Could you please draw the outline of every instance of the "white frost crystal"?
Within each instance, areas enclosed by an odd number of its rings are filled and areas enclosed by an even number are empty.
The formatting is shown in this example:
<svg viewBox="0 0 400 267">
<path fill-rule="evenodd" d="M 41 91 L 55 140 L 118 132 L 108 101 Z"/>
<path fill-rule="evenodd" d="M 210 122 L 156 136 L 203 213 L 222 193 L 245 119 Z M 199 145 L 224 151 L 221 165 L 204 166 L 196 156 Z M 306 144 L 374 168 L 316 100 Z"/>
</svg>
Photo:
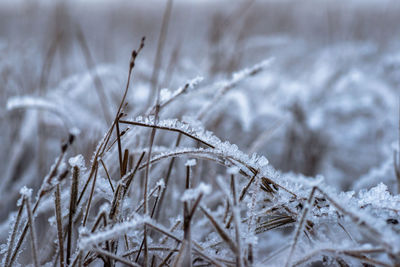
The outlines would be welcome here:
<svg viewBox="0 0 400 267">
<path fill-rule="evenodd" d="M 27 186 L 23 186 L 20 190 L 20 194 L 25 197 L 30 198 L 32 194 L 32 191 L 34 191 L 30 188 L 25 187 Z"/>
<path fill-rule="evenodd" d="M 189 159 L 191 160 L 187 160 L 185 164 L 185 166 L 189 166 L 192 167 L 196 165 L 196 160 L 194 159 Z"/>
<path fill-rule="evenodd" d="M 75 167 L 76 166 L 81 169 L 85 168 L 85 162 L 84 157 L 80 154 L 74 157 L 72 157 L 68 160 L 68 164 L 69 163 L 71 167 Z"/>
<path fill-rule="evenodd" d="M 191 189 L 186 190 L 182 196 L 181 199 L 181 201 L 187 201 L 195 199 L 197 199 L 197 198 L 200 194 L 207 195 L 211 192 L 211 186 L 203 183 L 200 183 L 198 187 Z"/>
</svg>

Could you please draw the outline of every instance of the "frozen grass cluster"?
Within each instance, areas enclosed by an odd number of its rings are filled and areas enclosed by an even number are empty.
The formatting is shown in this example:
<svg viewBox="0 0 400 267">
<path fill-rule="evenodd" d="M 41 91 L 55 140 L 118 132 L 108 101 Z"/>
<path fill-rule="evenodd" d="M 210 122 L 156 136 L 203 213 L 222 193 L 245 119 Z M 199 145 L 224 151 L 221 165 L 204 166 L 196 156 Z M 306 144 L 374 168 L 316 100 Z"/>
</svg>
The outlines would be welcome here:
<svg viewBox="0 0 400 267">
<path fill-rule="evenodd" d="M 0 219 L 1 265 L 5 267 L 23 265 L 46 266 L 309 266 L 313 264 L 331 266 L 400 266 L 400 143 L 396 138 L 396 124 L 400 116 L 396 111 L 398 92 L 393 87 L 399 73 L 400 61 L 388 47 L 378 64 L 366 65 L 377 53 L 373 46 L 344 43 L 304 55 L 316 59 L 301 76 L 293 63 L 281 63 L 292 58 L 292 54 L 278 51 L 268 44 L 273 58 L 256 61 L 243 68 L 217 48 L 237 38 L 236 49 L 244 49 L 241 32 L 236 36 L 228 30 L 218 34 L 210 30 L 212 48 L 209 75 L 201 65 L 194 75 L 185 58 L 179 61 L 179 53 L 175 49 L 165 71 L 160 64 L 172 0 L 168 0 L 153 69 L 144 57 L 148 41 L 142 38 L 125 69 L 109 64 L 97 64 L 83 32 L 77 25 L 56 36 L 39 75 L 39 93 L 6 94 L 1 124 L 9 126 L 0 136 L 4 146 L 0 167 L 3 171 L 0 189 L 2 196 Z M 57 47 L 63 49 L 63 38 L 74 33 L 88 70 L 76 72 L 48 85 L 52 61 Z M 249 46 L 285 41 L 285 36 L 263 39 L 252 38 Z M 0 61 L 0 72 L 5 77 L 14 77 L 10 66 Z M 310 47 L 296 40 L 291 49 L 301 54 Z M 226 21 L 237 17 L 218 14 L 213 22 Z M 176 83 L 172 81 L 174 67 L 180 69 Z M 329 54 L 340 54 L 353 62 L 349 63 Z M 390 69 L 392 74 L 373 72 L 379 68 Z M 249 28 L 250 17 L 241 26 Z M 248 10 L 246 4 L 235 11 Z M 12 88 L 11 78 L 7 78 L 7 86 Z M 376 128 L 368 129 L 372 120 Z"/>
</svg>

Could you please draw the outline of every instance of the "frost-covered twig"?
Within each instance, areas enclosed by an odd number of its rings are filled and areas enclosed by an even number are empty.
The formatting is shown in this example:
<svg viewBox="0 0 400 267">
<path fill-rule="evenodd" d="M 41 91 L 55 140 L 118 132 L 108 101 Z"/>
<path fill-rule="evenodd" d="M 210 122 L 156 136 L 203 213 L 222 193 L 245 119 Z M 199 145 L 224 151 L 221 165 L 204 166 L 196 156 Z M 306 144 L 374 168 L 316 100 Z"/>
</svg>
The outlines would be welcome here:
<svg viewBox="0 0 400 267">
<path fill-rule="evenodd" d="M 74 214 L 75 216 L 77 201 L 79 180 L 80 170 L 78 166 L 73 166 L 72 177 L 70 192 L 69 215 L 68 213 L 67 238 L 67 243 L 66 260 L 67 266 L 70 262 L 70 260 L 72 245 L 72 238 L 73 218 Z"/>
<path fill-rule="evenodd" d="M 235 232 L 236 244 L 238 251 L 237 255 L 236 256 L 236 263 L 238 267 L 243 266 L 243 262 L 242 264 L 243 259 L 241 245 L 241 224 L 240 211 L 238 206 L 238 202 L 235 177 L 233 173 L 231 175 L 231 181 L 232 201 L 232 214 L 235 227 Z"/>
<path fill-rule="evenodd" d="M 196 78 L 190 80 L 185 83 L 185 85 L 179 88 L 173 92 L 172 93 L 166 89 L 165 90 L 161 90 L 160 94 L 160 101 L 159 106 L 160 110 L 162 109 L 174 101 L 180 96 L 191 91 L 197 87 L 201 82 L 205 78 L 201 77 L 194 77 Z M 150 115 L 154 115 L 156 108 L 154 105 L 153 107 L 149 108 L 145 114 L 148 116 Z"/>
<path fill-rule="evenodd" d="M 37 248 L 37 243 L 36 232 L 34 222 L 34 218 L 31 207 L 30 202 L 31 195 L 31 191 L 28 193 L 23 193 L 23 201 L 25 205 L 27 213 L 28 220 L 28 224 L 30 229 L 31 241 L 31 246 L 33 258 L 34 265 L 35 267 L 39 267 L 38 255 Z"/>
<path fill-rule="evenodd" d="M 59 250 L 60 263 L 60 267 L 64 267 L 64 246 L 63 227 L 61 211 L 60 189 L 60 187 L 59 183 L 56 187 L 55 194 L 55 209 L 57 225 L 57 229 Z"/>
<path fill-rule="evenodd" d="M 256 64 L 250 68 L 246 68 L 240 71 L 233 74 L 231 79 L 227 81 L 220 84 L 220 88 L 212 100 L 205 105 L 203 107 L 199 112 L 196 117 L 198 120 L 202 120 L 210 111 L 223 96 L 231 89 L 237 86 L 237 84 L 246 78 L 255 75 L 270 65 L 273 60 L 269 59 Z"/>
</svg>

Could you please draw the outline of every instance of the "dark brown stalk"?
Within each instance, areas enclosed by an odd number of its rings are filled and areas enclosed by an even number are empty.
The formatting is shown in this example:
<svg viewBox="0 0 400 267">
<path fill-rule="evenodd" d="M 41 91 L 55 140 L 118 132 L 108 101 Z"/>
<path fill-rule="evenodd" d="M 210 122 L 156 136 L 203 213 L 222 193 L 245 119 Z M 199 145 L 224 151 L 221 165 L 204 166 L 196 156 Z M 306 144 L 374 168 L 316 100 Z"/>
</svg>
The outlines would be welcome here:
<svg viewBox="0 0 400 267">
<path fill-rule="evenodd" d="M 253 249 L 253 245 L 252 244 L 248 244 L 248 251 L 247 260 L 250 266 L 252 266 L 254 261 Z"/>
<path fill-rule="evenodd" d="M 114 194 L 114 197 L 112 202 L 111 205 L 108 218 L 112 221 L 114 221 L 115 218 L 118 213 L 122 197 L 123 197 L 124 190 L 125 190 L 123 185 L 121 184 L 119 184 Z"/>
<path fill-rule="evenodd" d="M 87 188 L 89 185 L 93 177 L 96 172 L 98 163 L 97 162 L 97 156 L 95 156 L 95 160 L 92 165 L 91 168 L 88 179 L 87 180 L 82 190 L 79 195 L 76 205 L 79 205 L 83 197 L 85 192 L 86 192 Z"/>
<path fill-rule="evenodd" d="M 127 94 L 129 88 L 131 76 L 132 71 L 135 65 L 136 58 L 143 48 L 144 47 L 145 37 L 142 37 L 140 45 L 138 49 L 137 50 L 133 50 L 132 52 L 129 69 L 128 76 L 128 78 L 125 90 L 123 96 L 122 101 L 121 99 L 120 105 L 117 111 L 115 119 L 119 118 L 123 105 L 124 105 Z"/>
<path fill-rule="evenodd" d="M 198 197 L 195 201 L 188 215 L 188 218 L 189 222 L 191 221 L 197 208 L 200 203 L 201 199 L 203 198 L 203 194 L 201 192 Z"/>
<path fill-rule="evenodd" d="M 79 176 L 80 171 L 78 167 L 74 165 L 73 170 L 72 179 L 70 191 L 70 198 L 69 213 L 68 217 L 67 234 L 67 241 L 66 262 L 68 266 L 70 262 L 70 261 L 72 245 L 72 239 L 73 217 L 74 217 L 76 210 L 78 192 Z"/>
<path fill-rule="evenodd" d="M 105 164 L 103 160 L 101 158 L 100 161 L 106 174 L 107 179 L 109 183 L 113 193 L 114 193 L 115 189 L 114 191 L 114 187 L 111 180 L 109 173 Z"/>
<path fill-rule="evenodd" d="M 126 173 L 128 165 L 129 154 L 129 150 L 127 148 L 126 150 L 125 148 L 124 155 L 122 163 L 122 173 L 121 177 L 123 177 Z"/>
<path fill-rule="evenodd" d="M 158 129 L 170 131 L 177 132 L 181 134 L 191 138 L 211 148 L 215 148 L 214 146 L 198 138 L 183 131 L 179 129 L 171 128 L 166 127 L 157 125 L 150 125 L 143 123 L 132 121 L 130 121 L 120 120 L 120 123 L 128 124 L 133 125 L 145 127 L 148 127 Z"/>
<path fill-rule="evenodd" d="M 86 208 L 86 210 L 83 222 L 83 226 L 85 226 L 87 222 L 87 220 L 89 213 L 90 208 L 92 199 L 93 197 L 96 184 L 98 168 L 98 164 L 96 161 L 95 169 L 94 180 L 93 178 L 92 186 L 90 194 Z"/>
<path fill-rule="evenodd" d="M 118 152 L 119 165 L 120 169 L 120 177 L 122 178 L 124 174 L 123 173 L 123 166 L 122 151 L 122 147 L 120 134 L 119 123 L 120 116 L 118 116 L 115 123 L 115 126 L 117 138 Z"/>
<path fill-rule="evenodd" d="M 224 224 L 225 222 L 225 228 L 227 228 L 228 230 L 229 226 L 227 226 L 228 221 L 229 223 L 228 217 L 230 209 L 230 202 L 228 198 L 227 198 L 225 202 L 225 209 L 223 219 Z"/>
<path fill-rule="evenodd" d="M 57 225 L 57 230 L 59 245 L 59 247 L 60 267 L 63 267 L 65 263 L 64 262 L 64 245 L 63 232 L 62 215 L 61 213 L 60 186 L 61 185 L 57 184 L 55 194 L 55 209 Z"/>
<path fill-rule="evenodd" d="M 105 149 L 106 153 L 107 151 L 108 153 L 115 144 L 116 142 L 117 144 L 118 138 L 116 138 L 111 142 L 110 142 L 109 146 Z M 126 128 L 120 132 L 120 137 L 122 137 L 131 129 L 128 127 Z M 122 116 L 126 114 L 121 114 L 121 117 L 124 117 Z"/>
<path fill-rule="evenodd" d="M 100 225 L 101 221 L 103 221 L 103 226 L 106 227 L 107 225 L 107 216 L 105 212 L 101 212 L 98 216 L 91 230 L 91 233 L 93 233 L 97 230 Z"/>
</svg>

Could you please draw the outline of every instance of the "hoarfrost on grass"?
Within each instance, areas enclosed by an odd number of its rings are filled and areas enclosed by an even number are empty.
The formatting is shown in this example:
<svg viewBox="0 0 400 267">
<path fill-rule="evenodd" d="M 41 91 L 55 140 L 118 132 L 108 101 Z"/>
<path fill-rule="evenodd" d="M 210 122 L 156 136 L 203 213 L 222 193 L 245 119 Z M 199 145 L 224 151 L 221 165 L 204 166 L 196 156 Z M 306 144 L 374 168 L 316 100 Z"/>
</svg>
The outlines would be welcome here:
<svg viewBox="0 0 400 267">
<path fill-rule="evenodd" d="M 212 189 L 211 185 L 206 184 L 202 182 L 195 188 L 193 188 L 185 190 L 181 198 L 179 199 L 183 202 L 196 199 L 201 195 L 207 195 L 211 193 Z"/>
<path fill-rule="evenodd" d="M 185 166 L 192 167 L 194 167 L 195 166 L 197 162 L 196 159 L 189 159 L 191 160 L 187 160 L 185 164 Z"/>
<path fill-rule="evenodd" d="M 73 157 L 69 158 L 68 162 L 71 167 L 77 167 L 82 170 L 86 169 L 85 168 L 85 161 L 83 155 L 80 154 Z"/>
<path fill-rule="evenodd" d="M 32 189 L 25 186 L 23 186 L 20 190 L 20 192 L 21 196 L 22 196 L 29 199 L 30 198 L 31 198 L 33 190 Z"/>
<path fill-rule="evenodd" d="M 136 229 L 141 226 L 150 219 L 136 214 L 132 219 L 119 223 L 100 231 L 93 233 L 82 227 L 80 231 L 79 248 L 82 250 L 86 250 L 91 248 L 91 247 L 107 240 L 114 239 L 117 237 L 122 236 L 128 232 Z"/>
</svg>

